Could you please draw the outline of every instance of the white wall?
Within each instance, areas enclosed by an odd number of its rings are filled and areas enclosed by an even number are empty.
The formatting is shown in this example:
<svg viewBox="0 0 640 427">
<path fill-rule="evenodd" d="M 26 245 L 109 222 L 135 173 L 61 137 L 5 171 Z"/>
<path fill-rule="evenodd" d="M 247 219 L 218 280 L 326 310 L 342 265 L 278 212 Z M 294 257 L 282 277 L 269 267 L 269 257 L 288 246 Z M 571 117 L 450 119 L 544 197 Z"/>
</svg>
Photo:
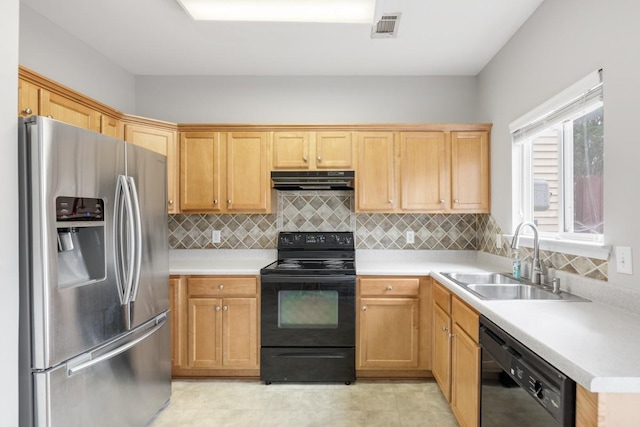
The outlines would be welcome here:
<svg viewBox="0 0 640 427">
<path fill-rule="evenodd" d="M 0 224 L 4 225 L 2 235 L 2 245 L 0 245 L 0 275 L 3 279 L 0 283 L 0 340 L 2 347 L 0 354 L 0 376 L 2 383 L 0 390 L 0 424 L 7 426 L 16 426 L 18 422 L 18 252 L 18 211 L 13 208 L 0 209 Z M 2 196 L 6 207 L 18 200 L 17 128 L 17 84 L 19 23 L 19 0 L 8 0 L 3 2 L 0 17 L 0 93 L 0 140 L 3 154 L 0 158 L 0 182 L 2 182 Z"/>
<path fill-rule="evenodd" d="M 510 122 L 599 67 L 604 69 L 605 135 L 605 243 L 617 246 L 633 246 L 634 276 L 615 273 L 615 258 L 609 265 L 610 282 L 640 290 L 640 199 L 637 189 L 640 178 L 640 143 L 637 129 L 640 110 L 640 52 L 638 45 L 640 30 L 637 20 L 640 15 L 640 2 L 632 0 L 546 0 L 527 22 L 481 72 L 478 78 L 479 102 L 479 121 L 494 122 L 492 137 L 492 199 L 493 215 L 504 231 L 512 231 L 511 206 L 511 142 L 507 127 Z"/>
<path fill-rule="evenodd" d="M 136 76 L 136 114 L 172 122 L 185 123 L 385 123 L 474 122 L 476 118 L 476 77 L 232 77 L 180 76 L 174 77 Z"/>
<path fill-rule="evenodd" d="M 19 63 L 23 66 L 125 113 L 135 113 L 135 79 L 133 75 L 111 61 L 98 52 L 25 5 L 20 3 L 20 36 Z"/>
</svg>

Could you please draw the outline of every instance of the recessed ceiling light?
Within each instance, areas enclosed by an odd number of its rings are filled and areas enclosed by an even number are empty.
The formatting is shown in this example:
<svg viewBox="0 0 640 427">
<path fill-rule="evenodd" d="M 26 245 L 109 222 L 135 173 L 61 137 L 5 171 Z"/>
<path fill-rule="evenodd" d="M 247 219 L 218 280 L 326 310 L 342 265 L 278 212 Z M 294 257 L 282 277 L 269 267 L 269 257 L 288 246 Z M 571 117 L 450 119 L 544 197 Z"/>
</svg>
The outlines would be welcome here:
<svg viewBox="0 0 640 427">
<path fill-rule="evenodd" d="M 372 24 L 375 11 L 376 0 L 176 0 L 195 20 L 238 21 L 264 21 L 287 22 L 323 22 L 346 23 L 363 23 Z"/>
</svg>

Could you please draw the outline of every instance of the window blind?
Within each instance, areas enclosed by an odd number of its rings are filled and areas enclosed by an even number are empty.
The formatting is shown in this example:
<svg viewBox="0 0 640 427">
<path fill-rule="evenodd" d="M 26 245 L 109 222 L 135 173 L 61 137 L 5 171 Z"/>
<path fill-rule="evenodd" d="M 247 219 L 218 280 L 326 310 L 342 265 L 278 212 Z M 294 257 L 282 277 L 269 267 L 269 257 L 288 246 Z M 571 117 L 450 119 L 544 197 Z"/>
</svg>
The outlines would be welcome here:
<svg viewBox="0 0 640 427">
<path fill-rule="evenodd" d="M 521 143 L 550 127 L 579 115 L 583 111 L 587 110 L 602 102 L 603 90 L 602 69 L 590 74 L 559 94 L 512 122 L 509 127 L 514 143 Z"/>
</svg>

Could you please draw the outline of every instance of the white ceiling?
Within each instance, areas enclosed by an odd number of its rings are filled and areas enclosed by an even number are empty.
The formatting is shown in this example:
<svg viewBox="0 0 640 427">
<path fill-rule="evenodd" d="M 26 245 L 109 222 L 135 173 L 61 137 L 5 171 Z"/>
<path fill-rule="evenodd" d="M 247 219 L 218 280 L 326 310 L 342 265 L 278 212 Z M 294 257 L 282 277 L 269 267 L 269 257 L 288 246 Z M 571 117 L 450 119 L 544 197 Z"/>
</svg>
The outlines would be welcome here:
<svg viewBox="0 0 640 427">
<path fill-rule="evenodd" d="M 227 22 L 194 22 L 174 0 L 20 0 L 26 5 L 83 41 L 134 75 L 320 75 L 324 76 L 375 75 L 477 75 L 544 0 L 379 0 L 385 12 L 402 12 L 397 39 L 370 39 L 371 25 L 361 24 Z"/>
</svg>

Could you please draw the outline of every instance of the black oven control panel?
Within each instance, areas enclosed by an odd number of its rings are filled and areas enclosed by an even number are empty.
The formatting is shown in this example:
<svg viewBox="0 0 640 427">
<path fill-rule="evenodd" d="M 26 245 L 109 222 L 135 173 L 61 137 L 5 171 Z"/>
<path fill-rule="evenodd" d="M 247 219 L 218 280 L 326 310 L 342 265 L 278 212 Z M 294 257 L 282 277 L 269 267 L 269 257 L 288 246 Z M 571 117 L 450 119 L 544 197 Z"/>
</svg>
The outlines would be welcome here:
<svg viewBox="0 0 640 427">
<path fill-rule="evenodd" d="M 354 240 L 353 233 L 349 232 L 280 232 L 278 240 L 278 249 L 307 249 L 320 250 L 343 249 L 354 249 Z"/>
</svg>

